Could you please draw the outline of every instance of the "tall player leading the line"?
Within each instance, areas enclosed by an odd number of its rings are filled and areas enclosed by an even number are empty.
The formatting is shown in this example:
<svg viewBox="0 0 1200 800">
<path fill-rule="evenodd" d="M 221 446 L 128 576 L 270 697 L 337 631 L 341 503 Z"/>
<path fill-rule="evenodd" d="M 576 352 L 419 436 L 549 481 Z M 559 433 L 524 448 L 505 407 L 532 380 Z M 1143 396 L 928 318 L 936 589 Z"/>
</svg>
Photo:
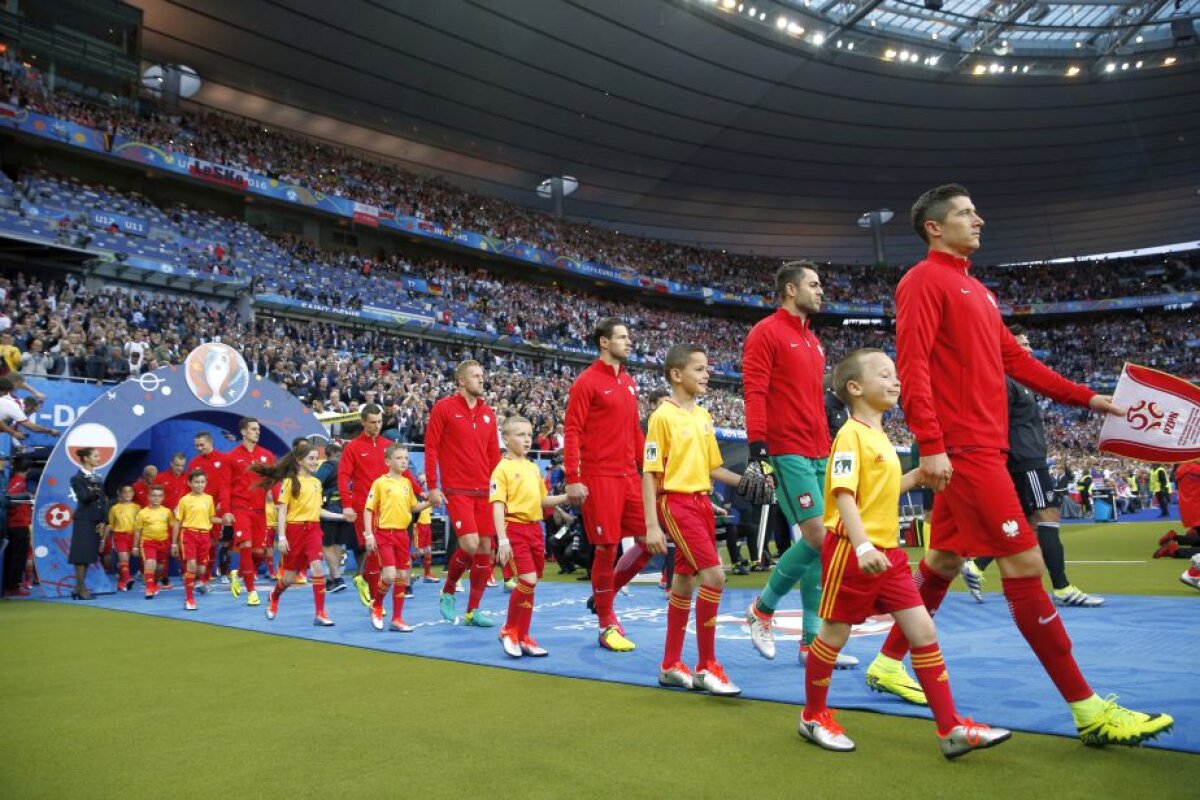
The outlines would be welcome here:
<svg viewBox="0 0 1200 800">
<path fill-rule="evenodd" d="M 910 269 L 896 288 L 897 356 L 905 418 L 919 445 L 922 480 L 936 491 L 928 552 L 919 565 L 918 586 L 922 601 L 932 613 L 940 606 L 949 585 L 968 555 L 992 555 L 1001 568 L 1003 590 L 1015 622 L 1069 707 L 1082 740 L 1089 745 L 1120 744 L 1133 745 L 1171 729 L 1172 717 L 1128 710 L 1094 693 L 1071 654 L 1072 644 L 1056 608 L 1042 587 L 1043 560 L 1036 534 L 1027 522 L 1006 467 L 1008 432 L 1006 374 L 1041 394 L 1061 402 L 1122 415 L 1109 399 L 1062 377 L 1025 351 L 1003 324 L 995 296 L 971 274 L 969 257 L 979 248 L 983 224 L 964 186 L 944 185 L 924 193 L 912 207 L 912 225 L 929 249 L 927 258 Z M 898 660 L 906 650 L 894 630 L 882 652 Z"/>
<path fill-rule="evenodd" d="M 624 367 L 632 348 L 628 328 L 618 317 L 599 319 L 592 334 L 599 357 L 577 377 L 570 390 L 567 403 L 563 454 L 567 497 L 574 505 L 581 505 L 585 532 L 594 549 L 591 574 L 593 594 L 590 604 L 599 619 L 599 645 L 605 649 L 622 652 L 636 648 L 626 637 L 613 608 L 614 594 L 644 567 L 650 556 L 645 547 L 646 532 L 639 469 L 645 439 L 640 423 L 636 383 Z M 637 543 L 616 563 L 616 548 L 623 537 L 633 536 Z"/>
<path fill-rule="evenodd" d="M 478 361 L 468 360 L 460 363 L 454 372 L 459 391 L 435 403 L 431 411 L 425 438 L 425 469 L 429 499 L 435 507 L 445 505 L 449 523 L 459 544 L 446 569 L 446 579 L 440 598 L 440 612 L 446 621 L 455 620 L 455 593 L 458 580 L 469 570 L 471 587 L 464 621 L 468 626 L 493 627 L 495 622 L 478 608 L 493 568 L 493 540 L 495 533 L 489 496 L 490 476 L 500 459 L 498 426 L 495 412 L 484 401 L 484 369 Z"/>
</svg>

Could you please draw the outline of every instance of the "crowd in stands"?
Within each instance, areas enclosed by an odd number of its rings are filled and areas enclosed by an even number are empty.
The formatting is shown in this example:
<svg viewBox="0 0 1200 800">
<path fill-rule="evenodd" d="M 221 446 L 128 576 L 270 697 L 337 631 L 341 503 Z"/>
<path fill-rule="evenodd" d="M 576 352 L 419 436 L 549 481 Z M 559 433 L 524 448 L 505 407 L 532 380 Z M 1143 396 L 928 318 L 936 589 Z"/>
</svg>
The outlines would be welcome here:
<svg viewBox="0 0 1200 800">
<path fill-rule="evenodd" d="M 455 187 L 439 178 L 420 176 L 380 159 L 246 121 L 200 110 L 181 114 L 135 113 L 127 103 L 92 103 L 61 91 L 51 92 L 38 70 L 19 63 L 10 49 L 0 60 L 0 90 L 10 103 L 224 165 L 264 174 L 282 181 L 380 207 L 386 211 L 432 220 L 451 230 L 470 230 L 511 242 L 533 244 L 561 255 L 691 284 L 756 295 L 768 290 L 761 277 L 771 272 L 775 260 L 623 235 L 611 230 L 563 220 Z M 1046 265 L 989 270 L 985 278 L 1003 301 L 1019 304 L 1150 294 L 1200 289 L 1200 274 L 1195 256 L 1150 257 L 1081 265 Z M 842 301 L 888 304 L 901 270 L 859 266 L 830 265 L 825 279 Z"/>
<path fill-rule="evenodd" d="M 246 323 L 223 301 L 204 301 L 155 291 L 109 288 L 88 292 L 73 275 L 62 281 L 38 280 L 19 274 L 0 278 L 0 371 L 112 381 L 168 364 L 178 364 L 201 341 L 220 340 L 239 348 L 252 371 L 281 384 L 315 411 L 353 412 L 366 402 L 376 402 L 387 408 L 388 422 L 403 440 L 421 443 L 432 402 L 454 391 L 453 366 L 463 358 L 477 357 L 488 366 L 488 399 L 502 416 L 517 412 L 531 419 L 539 437 L 552 437 L 562 420 L 569 386 L 583 364 L 551 354 L 536 357 L 493 348 L 444 345 L 380 331 L 362 331 L 328 322 L 298 322 L 261 313 Z M 1093 383 L 1113 382 L 1126 356 L 1178 374 L 1197 375 L 1196 350 L 1184 344 L 1199 334 L 1183 315 L 1160 312 L 1109 320 L 1063 323 L 1030 330 L 1031 339 L 1046 362 L 1075 379 Z M 1047 436 L 1057 461 L 1094 454 L 1099 419 L 1081 411 L 1044 403 Z M 882 327 L 817 326 L 831 360 L 864 345 L 893 349 L 891 333 Z M 740 429 L 744 422 L 740 386 L 713 384 L 704 402 L 719 426 Z M 668 344 L 687 336 L 631 320 L 633 337 Z M 912 443 L 899 411 L 886 418 L 887 433 L 898 446 Z M 663 383 L 657 369 L 634 369 L 644 397 Z M 747 328 L 744 324 L 731 343 L 739 346 Z"/>
</svg>

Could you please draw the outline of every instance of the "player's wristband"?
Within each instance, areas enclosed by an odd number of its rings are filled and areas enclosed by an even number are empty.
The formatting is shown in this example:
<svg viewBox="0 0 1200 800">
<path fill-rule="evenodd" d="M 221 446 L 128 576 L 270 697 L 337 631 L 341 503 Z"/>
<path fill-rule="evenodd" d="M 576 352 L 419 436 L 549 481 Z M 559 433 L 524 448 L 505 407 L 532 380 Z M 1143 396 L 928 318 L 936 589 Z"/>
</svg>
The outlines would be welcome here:
<svg viewBox="0 0 1200 800">
<path fill-rule="evenodd" d="M 506 538 L 501 538 L 497 540 L 499 546 L 500 545 L 508 545 L 510 541 Z"/>
<path fill-rule="evenodd" d="M 868 541 L 861 544 L 855 548 L 856 556 L 860 557 L 871 551 L 876 551 L 877 549 L 875 545 Z"/>
</svg>

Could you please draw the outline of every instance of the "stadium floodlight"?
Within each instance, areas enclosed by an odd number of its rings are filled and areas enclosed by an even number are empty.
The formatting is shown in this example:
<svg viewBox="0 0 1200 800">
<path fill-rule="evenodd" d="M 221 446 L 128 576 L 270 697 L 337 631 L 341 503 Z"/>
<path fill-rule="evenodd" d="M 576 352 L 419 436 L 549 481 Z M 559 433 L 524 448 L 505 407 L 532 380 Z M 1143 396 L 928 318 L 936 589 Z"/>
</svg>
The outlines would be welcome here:
<svg viewBox="0 0 1200 800">
<path fill-rule="evenodd" d="M 567 175 L 546 178 L 540 182 L 535 190 L 538 196 L 543 199 L 551 199 L 554 203 L 555 216 L 562 217 L 563 211 L 563 199 L 572 194 L 579 188 L 579 182 L 575 177 Z"/>
<path fill-rule="evenodd" d="M 141 86 L 155 97 L 174 95 L 184 99 L 193 97 L 202 88 L 202 82 L 196 70 L 186 65 L 166 64 L 155 64 L 147 68 L 142 74 Z"/>
</svg>

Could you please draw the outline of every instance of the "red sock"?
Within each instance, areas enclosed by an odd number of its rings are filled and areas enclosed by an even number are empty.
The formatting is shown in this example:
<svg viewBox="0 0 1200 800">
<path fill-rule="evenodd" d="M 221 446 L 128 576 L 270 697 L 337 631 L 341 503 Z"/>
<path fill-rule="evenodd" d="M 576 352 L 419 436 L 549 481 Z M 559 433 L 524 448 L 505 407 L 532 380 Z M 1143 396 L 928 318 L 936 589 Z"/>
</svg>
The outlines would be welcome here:
<svg viewBox="0 0 1200 800">
<path fill-rule="evenodd" d="M 615 545 L 601 544 L 595 546 L 591 570 L 591 579 L 595 611 L 599 619 L 599 625 L 602 629 L 618 623 L 613 609 Z"/>
<path fill-rule="evenodd" d="M 461 548 L 455 550 L 447 566 L 445 582 L 441 593 L 450 594 L 455 594 L 458 582 L 466 571 L 471 567 L 472 561 L 471 555 Z"/>
<path fill-rule="evenodd" d="M 240 549 L 239 564 L 239 573 L 247 591 L 251 592 L 255 591 L 255 577 L 257 568 L 257 564 L 259 557 L 255 555 L 250 547 L 247 546 Z"/>
<path fill-rule="evenodd" d="M 470 571 L 470 588 L 467 612 L 474 611 L 479 605 L 489 579 L 493 572 L 493 563 L 490 553 L 476 552 L 472 559 Z"/>
<path fill-rule="evenodd" d="M 957 723 L 957 713 L 952 696 L 948 675 L 938 643 L 911 648 L 911 662 L 915 675 L 924 691 L 936 723 L 939 734 L 947 734 Z"/>
<path fill-rule="evenodd" d="M 277 603 L 287 587 L 283 581 L 282 576 L 278 576 L 270 596 L 270 601 Z"/>
<path fill-rule="evenodd" d="M 521 639 L 528 636 L 533 609 L 536 584 L 528 582 L 523 579 L 518 579 L 518 583 L 510 596 L 508 626 L 516 632 Z"/>
<path fill-rule="evenodd" d="M 677 594 L 672 590 L 669 595 L 666 642 L 662 667 L 668 668 L 681 661 L 683 645 L 688 620 L 691 614 L 691 597 Z"/>
<path fill-rule="evenodd" d="M 430 552 L 425 552 L 423 555 L 423 573 L 425 577 L 432 577 L 432 556 Z"/>
<path fill-rule="evenodd" d="M 643 569 L 650 559 L 651 555 L 640 542 L 636 542 L 633 546 L 624 552 L 616 564 L 613 583 L 614 590 L 619 590 L 630 582 Z"/>
<path fill-rule="evenodd" d="M 371 597 L 371 604 L 372 608 L 377 614 L 382 615 L 384 610 L 384 603 L 389 591 L 392 587 L 385 583 L 381 579 L 375 582 L 370 582 L 368 585 Z"/>
<path fill-rule="evenodd" d="M 914 580 L 921 598 L 930 615 L 934 615 L 943 601 L 951 582 L 929 568 L 924 559 L 922 559 L 914 576 Z M 909 642 L 898 625 L 893 625 L 880 651 L 882 655 L 901 661 L 909 651 Z"/>
<path fill-rule="evenodd" d="M 120 561 L 118 565 L 119 577 L 119 584 L 122 585 L 129 583 L 131 578 L 130 573 L 129 561 Z"/>
<path fill-rule="evenodd" d="M 1072 644 L 1056 608 L 1043 588 L 1041 576 L 1034 577 L 1002 579 L 1003 591 L 1016 624 L 1065 700 L 1069 703 L 1083 700 L 1093 696 L 1093 691 L 1081 673 L 1071 652 Z"/>
<path fill-rule="evenodd" d="M 185 600 L 188 602 L 194 602 L 194 595 L 195 573 L 188 571 L 184 573 Z"/>
<path fill-rule="evenodd" d="M 316 576 L 312 580 L 312 585 L 315 607 L 315 612 L 317 616 L 325 616 L 326 578 L 324 575 Z"/>
<path fill-rule="evenodd" d="M 374 593 L 376 585 L 379 583 L 382 572 L 382 564 L 378 557 L 369 553 L 364 559 L 360 572 L 361 576 Z M 386 588 L 383 593 L 386 595 Z"/>
<path fill-rule="evenodd" d="M 722 587 L 701 584 L 698 593 L 695 608 L 698 654 L 698 668 L 703 668 L 711 662 L 715 662 L 715 635 L 717 623 L 716 619 L 722 594 Z"/>
<path fill-rule="evenodd" d="M 145 590 L 147 594 L 151 594 L 157 591 L 157 582 L 153 571 L 149 570 L 144 570 L 143 574 L 145 583 Z"/>
<path fill-rule="evenodd" d="M 405 600 L 405 594 L 406 584 L 397 579 L 396 583 L 392 586 L 392 596 L 393 602 L 392 621 L 398 621 L 403 619 L 403 608 Z"/>
<path fill-rule="evenodd" d="M 806 704 L 802 714 L 803 718 L 810 721 L 827 708 L 827 697 L 833 671 L 840 648 L 835 648 L 825 642 L 818 636 L 811 642 L 805 664 L 805 684 Z"/>
</svg>

